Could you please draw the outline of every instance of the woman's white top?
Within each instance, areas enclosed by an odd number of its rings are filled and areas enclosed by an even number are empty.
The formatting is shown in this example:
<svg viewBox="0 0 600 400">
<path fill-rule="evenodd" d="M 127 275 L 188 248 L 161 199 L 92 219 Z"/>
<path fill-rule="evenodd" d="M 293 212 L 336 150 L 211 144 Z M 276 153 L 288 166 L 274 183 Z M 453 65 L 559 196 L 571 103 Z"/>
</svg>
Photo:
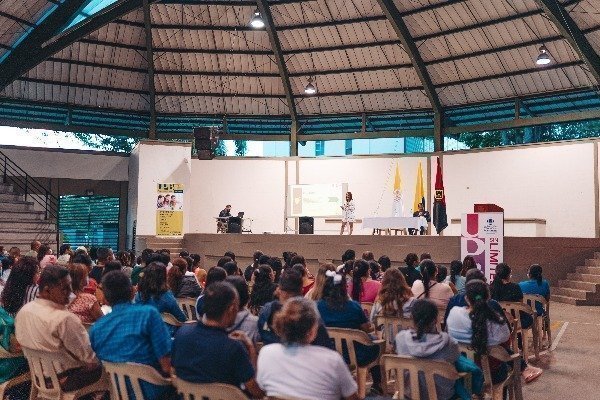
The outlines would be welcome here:
<svg viewBox="0 0 600 400">
<path fill-rule="evenodd" d="M 344 203 L 342 207 L 343 211 L 342 216 L 342 222 L 355 222 L 355 205 L 354 200 L 350 200 L 350 201 Z"/>
</svg>

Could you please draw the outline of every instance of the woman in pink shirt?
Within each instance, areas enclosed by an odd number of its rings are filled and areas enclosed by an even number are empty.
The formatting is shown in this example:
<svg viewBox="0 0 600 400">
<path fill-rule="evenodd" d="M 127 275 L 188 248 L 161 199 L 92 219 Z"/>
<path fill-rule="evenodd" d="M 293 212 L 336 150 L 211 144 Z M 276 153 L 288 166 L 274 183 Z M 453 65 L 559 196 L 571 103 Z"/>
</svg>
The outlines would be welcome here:
<svg viewBox="0 0 600 400">
<path fill-rule="evenodd" d="M 445 283 L 439 283 L 436 281 L 437 271 L 437 267 L 432 260 L 426 259 L 421 262 L 420 265 L 422 280 L 417 280 L 413 283 L 412 290 L 413 294 L 416 299 L 421 299 L 428 298 L 437 306 L 439 310 L 445 310 L 450 298 L 455 295 L 449 285 Z"/>
<path fill-rule="evenodd" d="M 348 289 L 352 299 L 362 303 L 366 302 L 370 303 L 374 302 L 381 287 L 381 283 L 372 279 L 371 280 L 369 263 L 366 261 L 361 259 L 354 262 L 352 281 L 349 286 Z"/>
</svg>

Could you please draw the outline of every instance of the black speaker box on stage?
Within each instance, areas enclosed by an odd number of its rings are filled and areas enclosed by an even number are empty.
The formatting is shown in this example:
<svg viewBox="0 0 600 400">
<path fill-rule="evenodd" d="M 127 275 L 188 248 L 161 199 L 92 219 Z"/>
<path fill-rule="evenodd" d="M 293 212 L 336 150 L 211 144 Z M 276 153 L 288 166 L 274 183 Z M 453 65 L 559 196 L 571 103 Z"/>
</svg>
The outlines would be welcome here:
<svg viewBox="0 0 600 400">
<path fill-rule="evenodd" d="M 299 217 L 299 234 L 314 234 L 314 218 L 312 217 Z"/>
<path fill-rule="evenodd" d="M 241 233 L 242 223 L 242 219 L 238 217 L 229 217 L 228 221 L 227 232 L 228 233 Z"/>
</svg>

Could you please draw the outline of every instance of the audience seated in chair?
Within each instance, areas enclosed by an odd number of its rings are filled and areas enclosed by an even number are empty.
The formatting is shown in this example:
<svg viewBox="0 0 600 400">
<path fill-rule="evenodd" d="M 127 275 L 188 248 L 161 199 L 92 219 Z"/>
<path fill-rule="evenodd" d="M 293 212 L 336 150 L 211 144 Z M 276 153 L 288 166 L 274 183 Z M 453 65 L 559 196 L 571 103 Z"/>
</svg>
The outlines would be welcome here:
<svg viewBox="0 0 600 400">
<path fill-rule="evenodd" d="M 217 282 L 209 285 L 205 290 L 203 307 L 204 313 L 202 320 L 194 323 L 186 324 L 179 329 L 174 338 L 171 361 L 177 377 L 182 380 L 194 383 L 225 383 L 239 387 L 243 384 L 248 392 L 253 396 L 261 398 L 264 394 L 255 381 L 256 350 L 248 337 L 242 331 L 236 331 L 228 334 L 226 329 L 234 324 L 239 308 L 239 299 L 236 289 L 228 282 Z"/>
<path fill-rule="evenodd" d="M 437 267 L 433 261 L 425 258 L 420 264 L 422 279 L 414 282 L 412 286 L 413 295 L 418 299 L 425 298 L 432 300 L 440 310 L 447 308 L 448 301 L 455 294 L 447 284 L 437 282 L 436 279 L 438 271 Z"/>
<path fill-rule="evenodd" d="M 357 302 L 348 298 L 346 281 L 345 276 L 331 272 L 328 276 L 322 299 L 317 302 L 317 307 L 323 321 L 327 327 L 332 327 L 352 329 L 358 329 L 370 334 L 374 331 L 373 326 L 368 320 L 359 302 Z M 378 345 L 368 346 L 356 343 L 355 347 L 357 359 L 359 366 L 366 366 L 379 357 L 380 353 L 380 349 Z M 372 391 L 376 393 L 382 393 L 381 380 L 381 371 L 379 365 L 370 368 L 370 372 L 373 380 Z"/>
<path fill-rule="evenodd" d="M 319 316 L 314 303 L 310 300 L 300 297 L 295 297 L 287 300 L 281 311 L 275 316 L 274 329 L 281 339 L 281 343 L 273 343 L 262 348 L 258 358 L 258 368 L 257 381 L 260 387 L 268 396 L 284 398 L 335 400 L 342 398 L 349 400 L 358 400 L 357 385 L 343 359 L 340 354 L 335 351 L 310 344 L 316 338 L 319 325 Z"/>
<path fill-rule="evenodd" d="M 71 280 L 68 269 L 60 266 L 49 265 L 42 271 L 39 281 L 39 295 L 37 299 L 25 305 L 18 313 L 15 320 L 16 338 L 23 348 L 63 355 L 68 359 L 68 363 L 59 371 L 59 382 L 62 390 L 71 391 L 82 388 L 100 380 L 102 376 L 102 368 L 91 346 L 86 330 L 81 321 L 77 316 L 66 309 L 71 291 Z"/>
<path fill-rule="evenodd" d="M 473 279 L 466 283 L 466 307 L 455 307 L 450 311 L 447 321 L 447 332 L 460 343 L 470 344 L 477 354 L 486 354 L 489 346 L 501 345 L 510 352 L 510 330 L 503 313 L 499 313 L 490 304 L 490 295 L 488 285 L 482 280 Z M 504 381 L 508 373 L 508 365 L 490 357 L 492 380 L 491 385 Z M 527 365 L 523 360 L 521 366 L 523 378 L 528 383 L 539 377 L 542 373 L 541 369 Z"/>
<path fill-rule="evenodd" d="M 529 294 L 540 295 L 548 301 L 550 300 L 550 286 L 547 280 L 543 279 L 543 271 L 541 265 L 535 264 L 530 266 L 528 273 L 528 280 L 521 281 L 519 284 L 523 294 Z M 535 305 L 537 316 L 543 316 L 545 312 L 544 307 L 541 303 L 537 302 Z"/>
<path fill-rule="evenodd" d="M 404 275 L 408 286 L 412 287 L 416 280 L 422 280 L 422 276 L 417 267 L 419 263 L 418 257 L 416 253 L 408 253 L 405 259 L 406 266 L 399 268 Z"/>
<path fill-rule="evenodd" d="M 355 261 L 353 267 L 352 281 L 348 284 L 348 291 L 352 299 L 360 303 L 373 303 L 381 287 L 381 283 L 379 281 L 371 279 L 369 262 L 362 259 Z"/>
<path fill-rule="evenodd" d="M 171 336 L 159 313 L 155 307 L 150 305 L 135 305 L 131 303 L 134 294 L 131 283 L 123 271 L 112 271 L 104 275 L 102 282 L 107 303 L 112 307 L 112 311 L 94 324 L 89 332 L 92 347 L 100 360 L 116 363 L 132 362 L 151 366 L 164 375 L 169 376 L 170 368 Z M 144 400 L 159 400 L 167 398 L 171 391 L 163 386 L 156 386 L 144 382 L 141 387 L 144 393 Z"/>
<path fill-rule="evenodd" d="M 101 317 L 103 316 L 100 304 L 98 301 L 96 296 L 84 292 L 84 288 L 87 283 L 88 274 L 88 270 L 86 266 L 82 264 L 77 263 L 75 264 L 69 264 L 68 267 L 72 282 L 72 289 L 75 296 L 68 306 L 67 305 L 68 310 L 72 312 L 79 317 L 84 324 L 92 324 Z"/>
<path fill-rule="evenodd" d="M 254 315 L 248 310 L 247 306 L 249 299 L 249 293 L 248 284 L 242 276 L 237 275 L 235 276 L 228 276 L 224 281 L 231 284 L 237 291 L 239 298 L 239 309 L 234 324 L 227 329 L 227 332 L 242 331 L 248 336 L 254 345 L 261 340 L 258 330 L 258 317 Z"/>
<path fill-rule="evenodd" d="M 194 273 L 192 271 L 191 273 L 192 263 L 182 257 L 177 257 L 172 262 L 174 268 L 169 269 L 167 273 L 167 279 L 168 287 L 176 298 L 197 298 L 202 293 L 202 289 L 199 284 Z"/>
<path fill-rule="evenodd" d="M 275 314 L 280 311 L 283 305 L 290 299 L 302 296 L 302 287 L 303 281 L 301 273 L 295 268 L 287 268 L 282 273 L 279 284 L 275 293 L 278 299 L 266 304 L 261 310 L 258 319 L 258 328 L 263 344 L 279 343 L 281 339 L 275 331 L 273 327 L 273 322 Z M 319 319 L 317 334 L 311 344 L 331 348 L 333 347 L 323 321 Z"/>
<path fill-rule="evenodd" d="M 145 269 L 144 273 L 139 282 L 137 295 L 136 293 L 134 300 L 135 304 L 149 305 L 153 306 L 157 309 L 159 313 L 168 313 L 174 316 L 178 321 L 183 323 L 188 319 L 180 308 L 172 292 L 167 288 L 166 275 L 166 266 L 159 262 L 151 262 Z M 174 333 L 175 329 L 171 327 L 171 333 Z"/>
<path fill-rule="evenodd" d="M 381 286 L 372 308 L 370 316 L 370 322 L 375 323 L 375 317 L 379 315 L 397 317 L 410 318 L 412 306 L 414 302 L 414 298 L 411 289 L 406 283 L 404 276 L 398 269 L 388 269 L 384 274 Z"/>
<path fill-rule="evenodd" d="M 459 372 L 471 372 L 473 377 L 472 381 L 473 391 L 476 395 L 481 395 L 483 384 L 483 375 L 481 370 L 474 365 L 466 371 L 462 364 L 470 362 L 465 357 L 460 355 L 457 341 L 444 332 L 438 332 L 436 327 L 438 319 L 438 310 L 434 302 L 426 300 L 416 300 L 412 308 L 412 317 L 416 330 L 403 330 L 398 333 L 395 339 L 396 343 L 396 354 L 432 360 L 443 360 L 455 365 Z M 468 394 L 462 381 L 450 381 L 441 377 L 435 377 L 436 388 L 438 399 L 447 400 L 458 394 L 464 399 Z M 419 385 L 422 394 L 428 390 L 423 376 L 419 376 Z"/>
<path fill-rule="evenodd" d="M 253 281 L 252 292 L 250 296 L 249 305 L 248 305 L 253 314 L 258 315 L 262 307 L 267 303 L 273 301 L 274 297 L 274 293 L 277 287 L 277 286 L 274 282 L 275 275 L 272 269 L 269 265 L 260 265 L 259 268 L 254 271 L 253 276 Z"/>
<path fill-rule="evenodd" d="M 225 280 L 227 276 L 226 271 L 222 268 L 217 266 L 211 268 L 207 273 L 205 284 L 205 288 L 216 282 L 220 282 Z M 198 298 L 196 303 L 196 307 L 197 317 L 199 320 L 204 314 L 203 308 L 204 300 L 204 291 Z"/>
<path fill-rule="evenodd" d="M 1 297 L 1 302 L 4 308 L 13 318 L 21 308 L 26 304 L 32 301 L 37 297 L 39 290 L 37 283 L 40 275 L 39 263 L 35 257 L 21 257 L 11 269 L 12 271 L 5 284 Z"/>
</svg>

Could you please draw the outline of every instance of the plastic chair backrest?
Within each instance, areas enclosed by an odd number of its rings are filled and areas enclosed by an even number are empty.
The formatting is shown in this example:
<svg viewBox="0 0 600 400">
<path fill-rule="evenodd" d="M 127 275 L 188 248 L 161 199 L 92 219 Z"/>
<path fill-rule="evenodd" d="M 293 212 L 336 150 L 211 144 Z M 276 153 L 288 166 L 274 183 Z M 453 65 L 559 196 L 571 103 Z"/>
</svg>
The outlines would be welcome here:
<svg viewBox="0 0 600 400">
<path fill-rule="evenodd" d="M 249 400 L 240 389 L 234 386 L 220 383 L 200 384 L 188 382 L 174 376 L 174 384 L 178 393 L 183 397 L 183 400 Z"/>
<path fill-rule="evenodd" d="M 407 371 L 410 378 L 410 398 L 415 399 L 423 398 L 432 399 L 438 399 L 434 376 L 440 376 L 453 381 L 457 380 L 459 376 L 454 366 L 444 361 L 436 360 L 428 360 L 399 355 L 383 355 L 382 360 L 384 368 L 387 377 L 395 377 L 395 385 L 388 395 L 393 395 L 396 391 L 398 394 L 398 399 L 404 399 L 407 394 L 405 391 L 405 376 L 404 371 Z M 421 393 L 419 382 L 419 373 L 424 374 L 428 398 Z"/>
<path fill-rule="evenodd" d="M 187 317 L 188 321 L 196 321 L 197 319 L 196 305 L 197 299 L 191 298 L 177 298 L 177 302 L 179 306 Z"/>
<path fill-rule="evenodd" d="M 370 318 L 372 307 L 373 309 L 373 303 L 371 302 L 362 302 L 360 303 L 363 310 L 363 311 L 368 319 Z"/>
<path fill-rule="evenodd" d="M 66 369 L 61 366 L 68 365 L 70 361 L 66 355 L 56 352 L 49 352 L 41 351 L 25 348 L 23 348 L 23 352 L 28 362 L 31 374 L 32 382 L 32 388 L 37 389 L 37 394 L 38 398 L 49 399 L 57 399 L 62 397 L 62 392 L 57 375 L 57 371 L 62 371 Z"/>
<path fill-rule="evenodd" d="M 161 314 L 162 318 L 165 323 L 172 326 L 179 327 L 183 325 L 183 323 L 178 320 L 173 315 L 169 313 L 164 312 L 162 313 Z"/>
<path fill-rule="evenodd" d="M 103 365 L 110 377 L 111 387 L 111 398 L 123 400 L 135 400 L 129 397 L 129 392 L 127 389 L 127 383 L 128 381 L 136 399 L 144 399 L 143 393 L 141 388 L 140 381 L 144 381 L 157 386 L 171 386 L 171 380 L 163 377 L 152 367 L 147 365 L 134 363 L 114 363 L 103 361 Z"/>
<path fill-rule="evenodd" d="M 366 345 L 373 345 L 372 341 L 366 332 L 357 329 L 335 328 L 327 328 L 330 338 L 334 340 L 336 351 L 343 356 L 344 343 L 345 344 L 348 352 L 350 369 L 352 370 L 358 366 L 354 343 L 354 342 Z"/>
<path fill-rule="evenodd" d="M 523 299 L 523 303 L 524 303 L 528 305 L 534 310 L 536 310 L 536 303 L 540 303 L 547 314 L 549 311 L 549 301 L 546 300 L 543 296 L 535 294 L 524 294 Z"/>
<path fill-rule="evenodd" d="M 375 317 L 376 325 L 378 327 L 383 326 L 382 337 L 386 342 L 388 346 L 388 350 L 395 348 L 395 338 L 399 331 L 415 328 L 414 322 L 410 319 L 401 317 L 384 316 L 379 315 Z"/>
</svg>

